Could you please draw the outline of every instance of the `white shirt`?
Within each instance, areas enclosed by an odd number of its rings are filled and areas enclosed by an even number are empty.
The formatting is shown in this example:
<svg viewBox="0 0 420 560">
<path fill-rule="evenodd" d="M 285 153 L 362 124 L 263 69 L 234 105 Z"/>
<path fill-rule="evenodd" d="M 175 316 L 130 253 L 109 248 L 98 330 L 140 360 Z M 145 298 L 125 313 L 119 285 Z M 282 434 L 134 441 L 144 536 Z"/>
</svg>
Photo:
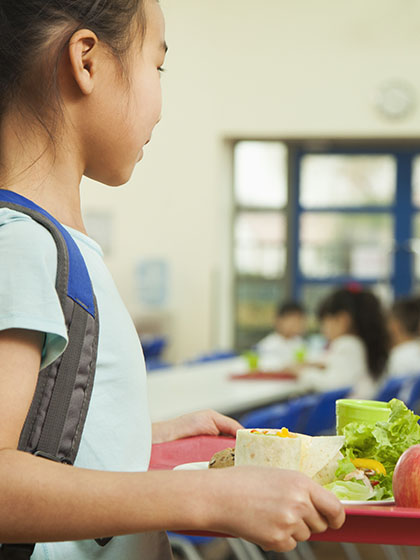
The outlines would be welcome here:
<svg viewBox="0 0 420 560">
<path fill-rule="evenodd" d="M 414 374 L 420 374 L 420 340 L 417 339 L 404 342 L 394 347 L 391 351 L 388 364 L 388 375 L 391 377 L 401 377 Z"/>
<path fill-rule="evenodd" d="M 325 369 L 313 368 L 305 368 L 302 373 L 302 377 L 305 384 L 311 389 L 318 391 L 325 391 L 348 387 L 352 387 L 352 398 L 368 399 L 373 397 L 377 389 L 377 385 L 370 375 L 368 365 L 365 347 L 363 343 L 359 337 L 352 335 L 343 335 L 332 341 L 329 347 L 326 351 L 321 362 L 325 364 Z"/>
<path fill-rule="evenodd" d="M 274 369 L 289 366 L 296 362 L 296 352 L 304 346 L 304 340 L 300 337 L 287 338 L 276 332 L 272 332 L 260 341 L 256 346 L 256 350 L 259 355 L 261 369 Z"/>
</svg>

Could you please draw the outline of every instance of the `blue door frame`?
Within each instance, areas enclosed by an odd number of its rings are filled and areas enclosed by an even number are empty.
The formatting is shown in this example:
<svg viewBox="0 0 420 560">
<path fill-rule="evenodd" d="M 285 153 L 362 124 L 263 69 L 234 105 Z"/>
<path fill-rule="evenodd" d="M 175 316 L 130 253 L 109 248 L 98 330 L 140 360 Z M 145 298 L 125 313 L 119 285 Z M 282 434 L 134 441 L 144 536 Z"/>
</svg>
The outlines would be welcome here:
<svg viewBox="0 0 420 560">
<path fill-rule="evenodd" d="M 326 152 L 303 150 L 297 150 L 295 154 L 292 173 L 294 193 L 291 211 L 294 215 L 293 226 L 291 232 L 293 236 L 293 251 L 288 255 L 291 259 L 290 268 L 292 272 L 292 292 L 295 299 L 301 299 L 303 286 L 311 284 L 322 284 L 334 286 L 355 281 L 365 285 L 371 285 L 380 282 L 386 282 L 390 284 L 396 298 L 410 294 L 414 282 L 413 273 L 413 255 L 410 249 L 409 241 L 412 237 L 413 223 L 413 215 L 420 210 L 413 205 L 412 196 L 412 176 L 413 160 L 420 152 L 408 151 L 380 150 L 345 150 L 339 149 Z M 302 214 L 307 212 L 324 212 L 353 214 L 362 213 L 382 214 L 386 213 L 394 217 L 394 245 L 393 273 L 390 278 L 367 279 L 348 277 L 308 278 L 302 275 L 299 266 L 300 228 L 300 218 Z M 304 156 L 310 154 L 322 155 L 326 154 L 351 155 L 392 155 L 396 161 L 396 191 L 394 204 L 385 206 L 335 207 L 309 209 L 304 209 L 300 204 L 300 179 L 301 161 Z"/>
</svg>

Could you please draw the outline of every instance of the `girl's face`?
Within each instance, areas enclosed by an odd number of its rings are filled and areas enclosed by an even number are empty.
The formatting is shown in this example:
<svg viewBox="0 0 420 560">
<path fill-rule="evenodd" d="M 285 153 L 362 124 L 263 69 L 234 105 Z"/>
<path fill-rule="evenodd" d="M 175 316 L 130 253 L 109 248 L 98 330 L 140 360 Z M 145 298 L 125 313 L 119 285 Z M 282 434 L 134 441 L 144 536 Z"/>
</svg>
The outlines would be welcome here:
<svg viewBox="0 0 420 560">
<path fill-rule="evenodd" d="M 327 315 L 322 319 L 321 324 L 321 330 L 326 339 L 330 341 L 334 340 L 341 336 L 352 333 L 352 321 L 349 313 L 343 311 L 339 313 L 332 315 Z"/>
<path fill-rule="evenodd" d="M 137 36 L 127 54 L 127 65 L 128 81 L 120 76 L 117 62 L 109 57 L 107 61 L 108 72 L 104 71 L 104 64 L 100 70 L 103 74 L 100 87 L 91 98 L 91 109 L 95 114 L 89 120 L 90 140 L 85 144 L 88 154 L 85 175 L 113 187 L 128 182 L 136 163 L 143 157 L 143 148 L 150 141 L 153 129 L 160 119 L 162 103 L 160 76 L 166 52 L 164 20 L 160 7 L 156 0 L 145 0 L 145 13 L 147 25 L 144 40 Z"/>
</svg>

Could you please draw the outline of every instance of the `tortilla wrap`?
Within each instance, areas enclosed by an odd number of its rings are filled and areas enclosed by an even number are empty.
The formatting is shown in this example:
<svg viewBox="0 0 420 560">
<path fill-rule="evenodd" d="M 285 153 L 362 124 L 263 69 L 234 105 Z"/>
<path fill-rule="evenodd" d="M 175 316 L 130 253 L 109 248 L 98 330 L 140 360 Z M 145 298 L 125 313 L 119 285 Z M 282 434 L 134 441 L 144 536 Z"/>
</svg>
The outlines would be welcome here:
<svg viewBox="0 0 420 560">
<path fill-rule="evenodd" d="M 312 479 L 316 482 L 323 486 L 332 482 L 336 480 L 336 476 L 335 474 L 339 464 L 339 460 L 343 458 L 343 454 L 340 452 L 338 452 L 335 457 L 326 464 Z"/>
<path fill-rule="evenodd" d="M 345 438 L 344 436 L 321 436 L 313 437 L 299 434 L 295 434 L 302 440 L 301 458 L 299 470 L 312 478 L 322 469 L 330 463 L 334 459 L 341 448 L 344 444 Z"/>
<path fill-rule="evenodd" d="M 277 467 L 300 471 L 321 484 L 326 484 L 334 480 L 339 458 L 341 458 L 340 450 L 344 443 L 344 436 L 325 436 L 313 437 L 302 434 L 291 434 L 296 437 L 278 437 L 278 430 L 242 430 L 236 431 L 235 466 L 248 465 Z"/>
<path fill-rule="evenodd" d="M 251 433 L 251 430 L 242 429 L 237 431 L 236 437 L 235 456 L 235 466 L 253 465 L 286 468 L 295 470 L 299 470 L 299 466 L 301 458 L 301 440 L 298 438 L 288 438 L 266 435 L 262 435 L 262 430 L 258 430 L 259 433 Z M 276 430 L 266 430 L 270 433 L 276 433 Z"/>
</svg>

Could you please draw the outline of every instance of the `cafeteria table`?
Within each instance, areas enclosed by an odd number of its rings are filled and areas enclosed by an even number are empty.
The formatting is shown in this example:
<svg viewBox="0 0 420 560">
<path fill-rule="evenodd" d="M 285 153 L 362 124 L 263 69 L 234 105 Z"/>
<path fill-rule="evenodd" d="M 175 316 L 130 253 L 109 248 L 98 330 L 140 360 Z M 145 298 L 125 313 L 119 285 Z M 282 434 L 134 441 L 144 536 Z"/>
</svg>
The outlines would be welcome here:
<svg viewBox="0 0 420 560">
<path fill-rule="evenodd" d="M 151 371 L 148 375 L 148 391 L 150 412 L 152 421 L 168 420 L 182 414 L 198 410 L 211 408 L 225 414 L 235 415 L 244 411 L 284 400 L 308 392 L 302 382 L 288 379 L 236 379 L 232 376 L 247 373 L 247 366 L 245 360 L 239 357 L 193 365 L 185 365 Z"/>
<path fill-rule="evenodd" d="M 420 509 L 386 506 L 363 505 L 365 506 L 346 506 L 346 520 L 343 526 L 338 530 L 328 530 L 322 533 L 312 535 L 311 540 L 316 541 L 329 541 L 345 543 L 364 543 L 388 545 L 403 545 L 420 546 Z M 153 445 L 150 469 L 171 469 L 178 464 L 201 461 L 208 461 L 215 452 L 234 445 L 234 438 L 207 436 L 200 436 L 159 444 Z M 230 536 L 202 531 L 201 533 L 185 531 L 189 535 L 220 536 L 225 537 Z"/>
</svg>

